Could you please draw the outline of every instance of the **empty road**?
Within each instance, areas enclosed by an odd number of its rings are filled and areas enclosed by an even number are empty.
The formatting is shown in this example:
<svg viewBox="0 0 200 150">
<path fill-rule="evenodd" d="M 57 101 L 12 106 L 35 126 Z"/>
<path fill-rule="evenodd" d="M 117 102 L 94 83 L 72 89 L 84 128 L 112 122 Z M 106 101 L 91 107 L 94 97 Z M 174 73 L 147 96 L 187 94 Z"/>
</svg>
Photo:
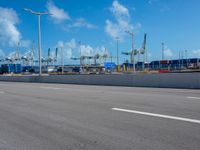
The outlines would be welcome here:
<svg viewBox="0 0 200 150">
<path fill-rule="evenodd" d="M 103 86 L 70 85 L 60 84 L 25 83 L 9 82 L 0 82 L 0 150 L 200 150 L 200 90 L 174 89 L 144 88 L 125 87 Z"/>
</svg>

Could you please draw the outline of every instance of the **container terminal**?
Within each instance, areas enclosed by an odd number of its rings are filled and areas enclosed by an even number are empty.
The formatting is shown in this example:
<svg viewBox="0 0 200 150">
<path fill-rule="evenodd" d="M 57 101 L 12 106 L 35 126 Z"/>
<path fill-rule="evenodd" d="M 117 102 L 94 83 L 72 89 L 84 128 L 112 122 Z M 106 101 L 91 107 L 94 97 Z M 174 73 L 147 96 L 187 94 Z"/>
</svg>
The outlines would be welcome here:
<svg viewBox="0 0 200 150">
<path fill-rule="evenodd" d="M 177 59 L 168 60 L 164 58 L 164 43 L 162 43 L 162 60 L 156 60 L 148 62 L 147 59 L 146 40 L 147 34 L 144 34 L 144 39 L 141 48 L 132 50 L 129 52 L 121 52 L 121 56 L 119 53 L 118 46 L 118 40 L 117 43 L 117 57 L 113 57 L 106 53 L 104 54 L 96 54 L 92 56 L 85 55 L 81 55 L 81 53 L 79 57 L 72 57 L 71 60 L 73 60 L 77 63 L 73 65 L 67 65 L 64 61 L 65 57 L 62 52 L 62 48 L 47 49 L 47 57 L 41 57 L 41 69 L 42 73 L 51 74 L 51 75 L 56 74 L 103 74 L 122 73 L 120 74 L 127 73 L 162 73 L 185 72 L 200 72 L 200 58 L 187 58 L 187 50 L 179 52 L 179 58 Z M 14 52 L 12 56 L 5 57 L 0 59 L 0 74 L 36 74 L 40 72 L 39 62 L 40 61 L 36 60 L 34 49 L 31 50 L 22 55 L 19 52 L 19 46 L 15 52 Z M 125 56 L 130 56 L 130 60 L 126 59 L 123 63 L 119 63 L 119 58 Z M 62 57 L 58 59 L 58 53 Z M 143 59 L 141 62 L 141 58 Z M 80 49 L 81 52 L 81 46 Z"/>
<path fill-rule="evenodd" d="M 42 59 L 42 71 L 43 73 L 54 74 L 95 74 L 130 73 L 138 72 L 147 73 L 163 73 L 184 72 L 195 72 L 200 71 L 200 58 L 177 59 L 169 60 L 158 60 L 149 62 L 145 62 L 139 61 L 134 63 L 130 63 L 127 59 L 124 63 L 117 65 L 115 62 L 111 61 L 106 61 L 102 63 L 98 63 L 97 60 L 98 60 L 100 56 L 81 56 L 80 60 L 81 64 L 69 65 L 65 65 L 67 64 L 60 65 L 57 63 L 57 59 L 56 57 L 52 59 L 52 58 L 48 57 L 47 59 Z M 25 56 L 23 56 L 18 59 L 9 57 L 0 60 L 0 74 L 34 74 L 39 73 L 39 67 L 37 64 L 38 61 L 36 61 L 32 58 L 29 58 Z M 89 61 L 84 61 L 89 59 L 90 63 L 86 63 Z M 92 58 L 94 61 L 94 63 L 91 62 Z M 105 57 L 109 57 L 107 56 L 102 56 Z"/>
<path fill-rule="evenodd" d="M 42 67 L 42 71 L 43 73 L 54 74 L 99 74 L 120 73 L 133 73 L 133 68 L 134 68 L 133 64 L 126 62 L 119 65 L 119 66 L 112 62 L 105 62 L 104 64 L 76 65 L 63 65 L 65 66 L 58 65 L 43 65 Z M 200 71 L 200 64 L 200 59 L 196 58 L 191 58 L 191 59 L 169 60 L 153 61 L 149 63 L 139 62 L 138 61 L 135 65 L 135 71 L 139 72 L 148 73 L 158 73 L 189 72 L 195 72 Z M 11 63 L 2 63 L 0 69 L 0 74 L 35 74 L 39 72 L 39 67 L 35 65 L 27 65 Z"/>
</svg>

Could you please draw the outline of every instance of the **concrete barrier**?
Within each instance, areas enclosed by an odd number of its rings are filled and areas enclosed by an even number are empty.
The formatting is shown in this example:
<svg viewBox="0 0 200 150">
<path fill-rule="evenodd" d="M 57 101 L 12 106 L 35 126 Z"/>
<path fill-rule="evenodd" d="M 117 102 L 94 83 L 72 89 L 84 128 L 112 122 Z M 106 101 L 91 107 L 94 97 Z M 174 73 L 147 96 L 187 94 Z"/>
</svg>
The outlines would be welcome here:
<svg viewBox="0 0 200 150">
<path fill-rule="evenodd" d="M 25 82 L 46 83 L 53 83 L 72 84 L 93 85 L 100 85 L 119 86 L 123 86 L 144 87 L 149 87 L 170 88 L 179 88 L 196 89 L 200 89 L 200 73 L 164 73 L 162 74 L 122 74 L 100 75 L 59 75 L 41 76 L 43 77 L 35 76 L 0 76 L 0 81 L 21 82 Z"/>
</svg>

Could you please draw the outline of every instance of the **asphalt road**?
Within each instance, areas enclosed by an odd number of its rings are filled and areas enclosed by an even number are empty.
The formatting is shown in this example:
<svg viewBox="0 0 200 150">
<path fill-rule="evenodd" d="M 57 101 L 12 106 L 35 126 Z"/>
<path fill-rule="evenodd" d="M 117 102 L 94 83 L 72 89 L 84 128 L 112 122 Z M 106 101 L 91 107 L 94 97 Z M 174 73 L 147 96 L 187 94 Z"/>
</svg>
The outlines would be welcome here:
<svg viewBox="0 0 200 150">
<path fill-rule="evenodd" d="M 0 150 L 200 150 L 200 90 L 172 89 L 145 88 L 98 86 L 71 85 L 53 84 L 25 83 L 0 82 Z"/>
</svg>

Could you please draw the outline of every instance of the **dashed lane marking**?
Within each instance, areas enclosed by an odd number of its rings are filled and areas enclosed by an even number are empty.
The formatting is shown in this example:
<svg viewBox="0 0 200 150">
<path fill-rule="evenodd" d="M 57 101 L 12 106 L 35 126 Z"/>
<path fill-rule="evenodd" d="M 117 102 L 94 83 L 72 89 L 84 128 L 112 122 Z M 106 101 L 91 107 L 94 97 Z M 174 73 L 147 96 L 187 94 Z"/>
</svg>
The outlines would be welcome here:
<svg viewBox="0 0 200 150">
<path fill-rule="evenodd" d="M 118 111 L 131 113 L 143 115 L 155 117 L 169 119 L 183 121 L 187 122 L 200 124 L 200 120 L 192 119 L 188 118 L 184 118 L 175 116 L 164 115 L 162 114 L 158 114 L 147 112 L 138 111 L 134 110 L 131 110 L 119 108 L 112 108 L 112 110 L 114 110 Z"/>
<path fill-rule="evenodd" d="M 200 97 L 186 97 L 189 99 L 199 99 L 200 101 Z"/>
</svg>

